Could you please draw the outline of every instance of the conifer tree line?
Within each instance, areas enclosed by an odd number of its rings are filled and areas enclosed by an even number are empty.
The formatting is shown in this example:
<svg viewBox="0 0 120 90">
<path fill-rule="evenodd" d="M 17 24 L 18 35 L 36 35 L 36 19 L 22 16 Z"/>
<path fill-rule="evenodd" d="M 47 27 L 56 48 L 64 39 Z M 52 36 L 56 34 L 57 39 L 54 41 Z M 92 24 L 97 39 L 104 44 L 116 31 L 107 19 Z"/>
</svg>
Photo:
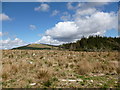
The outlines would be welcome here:
<svg viewBox="0 0 120 90">
<path fill-rule="evenodd" d="M 120 50 L 120 37 L 116 37 L 112 38 L 114 37 L 109 37 L 95 36 L 90 36 L 87 38 L 83 37 L 79 40 L 73 43 L 69 43 L 60 45 L 59 48 L 62 49 L 70 50 L 79 51 L 111 51 L 116 50 L 116 51 Z"/>
</svg>

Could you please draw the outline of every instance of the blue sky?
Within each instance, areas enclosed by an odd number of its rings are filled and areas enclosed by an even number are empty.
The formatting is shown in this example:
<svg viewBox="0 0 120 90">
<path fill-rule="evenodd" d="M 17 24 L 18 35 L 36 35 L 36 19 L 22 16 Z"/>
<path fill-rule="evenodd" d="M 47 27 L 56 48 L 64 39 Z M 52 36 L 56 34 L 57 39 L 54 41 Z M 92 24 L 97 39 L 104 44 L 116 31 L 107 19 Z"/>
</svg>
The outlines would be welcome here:
<svg viewBox="0 0 120 90">
<path fill-rule="evenodd" d="M 113 37 L 118 36 L 116 25 L 117 19 L 116 20 L 118 8 L 118 4 L 117 2 L 109 3 L 81 3 L 55 2 L 50 2 L 46 3 L 38 2 L 11 2 L 3 2 L 2 5 L 2 32 L 3 42 L 7 40 L 12 44 L 16 44 L 14 45 L 10 45 L 9 48 L 16 46 L 23 45 L 25 44 L 23 43 L 45 43 L 50 44 L 48 43 L 52 42 L 52 44 L 57 45 L 68 42 L 73 42 L 80 39 L 82 36 L 97 35 L 109 36 Z M 6 48 L 8 46 L 5 42 Z M 21 44 L 18 44 L 20 40 Z M 83 22 L 80 21 L 83 20 Z M 97 30 L 92 30 L 95 29 Z M 17 41 L 14 40 L 16 39 Z"/>
<path fill-rule="evenodd" d="M 26 41 L 27 42 L 34 42 L 36 40 L 40 39 L 39 34 L 43 34 L 45 31 L 46 30 L 54 26 L 56 23 L 61 21 L 60 18 L 61 15 L 59 15 L 52 17 L 51 15 L 53 10 L 57 9 L 61 11 L 61 12 L 65 12 L 67 10 L 66 5 L 66 3 L 47 3 L 49 4 L 51 8 L 50 7 L 50 11 L 46 12 L 42 12 L 38 11 L 39 12 L 34 11 L 34 8 L 40 5 L 42 3 L 23 3 L 17 2 L 19 3 L 3 3 L 3 13 L 7 14 L 8 15 L 14 19 L 11 21 L 7 21 L 3 22 L 3 32 L 9 32 L 9 34 L 12 38 L 12 36 L 16 36 Z M 36 26 L 36 30 L 30 30 L 29 25 L 30 25 L 33 24 Z M 30 39 L 31 37 L 32 35 L 32 39 Z"/>
</svg>

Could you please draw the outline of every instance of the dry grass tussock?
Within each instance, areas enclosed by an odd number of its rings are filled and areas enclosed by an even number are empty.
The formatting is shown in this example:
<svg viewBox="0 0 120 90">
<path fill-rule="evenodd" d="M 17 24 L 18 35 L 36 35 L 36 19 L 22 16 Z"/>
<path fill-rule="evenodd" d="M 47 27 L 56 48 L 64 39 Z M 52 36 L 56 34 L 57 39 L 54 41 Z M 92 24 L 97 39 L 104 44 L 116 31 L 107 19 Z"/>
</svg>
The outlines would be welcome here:
<svg viewBox="0 0 120 90">
<path fill-rule="evenodd" d="M 3 50 L 2 66 L 3 66 L 2 70 L 3 86 L 4 88 L 9 87 L 14 88 L 30 88 L 54 87 L 84 87 L 82 88 L 89 87 L 87 88 L 96 87 L 103 87 L 107 84 L 107 86 L 112 87 L 116 87 L 116 85 L 115 81 L 117 81 L 117 78 L 116 78 L 120 72 L 119 67 L 118 56 L 118 52 L 81 52 L 67 51 L 47 50 Z M 104 75 L 104 77 L 100 77 L 98 76 L 94 77 L 94 75 L 100 75 L 98 74 Z M 67 81 L 71 80 L 70 82 L 62 81 L 60 80 L 63 79 L 67 79 Z M 92 80 L 95 82 L 90 84 L 89 80 L 93 79 Z M 77 82 L 74 81 L 80 79 L 82 79 L 81 81 Z M 98 85 L 98 83 L 102 83 L 102 85 Z M 33 83 L 35 84 L 30 84 Z M 86 78 L 87 76 L 87 80 Z"/>
<path fill-rule="evenodd" d="M 95 73 L 99 73 L 112 74 L 110 73 L 115 74 L 119 73 L 119 70 L 118 61 L 112 61 L 104 63 L 105 62 L 101 62 L 93 61 L 95 62 L 90 62 L 86 60 L 84 61 L 80 61 L 77 66 L 77 69 L 78 73 L 82 75 L 90 73 L 90 72 Z"/>
<path fill-rule="evenodd" d="M 52 75 L 52 71 L 46 68 L 40 68 L 37 72 L 37 78 L 42 81 L 44 82 L 48 81 L 51 77 Z"/>
<path fill-rule="evenodd" d="M 77 70 L 79 74 L 83 75 L 88 73 L 92 71 L 93 70 L 93 66 L 92 63 L 88 62 L 90 61 L 84 60 L 86 61 L 80 61 L 77 66 L 78 66 Z"/>
</svg>

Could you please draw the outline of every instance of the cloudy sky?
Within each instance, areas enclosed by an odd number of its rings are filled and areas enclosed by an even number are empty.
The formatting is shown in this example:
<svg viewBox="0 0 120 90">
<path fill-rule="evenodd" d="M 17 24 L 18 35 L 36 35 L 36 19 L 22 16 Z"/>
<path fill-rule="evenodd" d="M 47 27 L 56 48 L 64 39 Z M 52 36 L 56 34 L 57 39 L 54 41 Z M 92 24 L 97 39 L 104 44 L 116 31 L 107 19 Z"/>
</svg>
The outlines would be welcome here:
<svg viewBox="0 0 120 90">
<path fill-rule="evenodd" d="M 116 2 L 108 2 L 110 3 L 104 2 L 85 2 L 87 3 L 81 2 L 53 2 L 3 2 L 2 5 L 2 13 L 0 13 L 0 21 L 2 21 L 2 32 L 0 32 L 0 37 L 2 37 L 2 40 L 0 40 L 0 44 L 1 42 L 3 44 L 3 48 L 11 48 L 20 46 L 32 43 L 43 43 L 57 45 L 69 42 L 73 42 L 80 39 L 80 38 L 84 36 L 87 37 L 90 35 L 95 35 L 108 36 L 114 37 L 118 36 L 118 20 L 117 16 L 118 10 L 118 3 Z"/>
</svg>

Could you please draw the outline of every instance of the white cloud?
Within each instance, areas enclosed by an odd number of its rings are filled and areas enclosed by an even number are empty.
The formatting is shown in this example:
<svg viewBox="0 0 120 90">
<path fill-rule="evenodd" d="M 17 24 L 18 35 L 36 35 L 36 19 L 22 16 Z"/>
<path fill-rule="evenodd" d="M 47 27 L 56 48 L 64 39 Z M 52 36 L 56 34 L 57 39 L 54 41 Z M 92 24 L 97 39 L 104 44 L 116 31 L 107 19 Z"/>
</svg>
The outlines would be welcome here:
<svg viewBox="0 0 120 90">
<path fill-rule="evenodd" d="M 69 42 L 73 42 L 80 39 L 83 36 L 88 37 L 90 35 L 104 35 L 107 30 L 113 29 L 117 29 L 117 14 L 116 14 L 112 12 L 108 13 L 106 12 L 98 11 L 97 9 L 93 8 L 88 8 L 84 9 L 77 9 L 75 14 L 73 15 L 71 16 L 73 16 L 72 21 L 70 21 L 58 22 L 53 28 L 46 30 L 45 35 L 46 36 L 43 36 L 41 40 L 38 41 L 40 42 L 49 43 L 51 40 L 53 43 L 54 44 L 59 44 Z"/>
<path fill-rule="evenodd" d="M 60 12 L 57 10 L 55 10 L 53 11 L 51 16 L 54 16 L 58 14 Z"/>
<path fill-rule="evenodd" d="M 96 30 L 103 31 L 104 30 L 105 31 L 113 28 L 117 29 L 117 15 L 116 14 L 112 12 L 110 13 L 99 11 L 98 11 L 93 8 L 94 9 L 80 10 L 82 9 L 77 10 L 75 15 L 74 18 L 77 25 L 80 25 L 79 27 L 80 27 L 80 30 L 85 24 L 84 30 L 85 28 L 87 29 L 83 31 L 83 32 L 86 31 L 86 30 L 92 32 L 90 31 Z M 79 24 L 83 24 L 81 25 Z"/>
<path fill-rule="evenodd" d="M 0 45 L 0 49 L 9 49 L 20 46 L 25 45 L 27 45 L 23 42 L 24 41 L 18 38 L 14 38 L 16 39 L 12 40 L 9 38 L 5 40 L 0 40 L 0 43 L 3 45 Z"/>
<path fill-rule="evenodd" d="M 33 9 L 36 11 L 44 11 L 45 12 L 49 10 L 50 6 L 48 4 L 42 3 L 41 5 Z"/>
<path fill-rule="evenodd" d="M 78 9 L 78 8 L 83 6 L 85 4 L 83 3 L 79 3 L 75 6 L 74 4 L 73 6 L 74 2 L 69 2 L 67 3 L 67 7 L 69 10 L 73 10 Z"/>
<path fill-rule="evenodd" d="M 107 2 L 95 2 L 89 3 L 91 2 L 81 3 L 81 2 L 76 5 L 74 5 L 74 2 L 68 2 L 67 5 L 68 10 L 76 10 L 82 8 L 80 9 L 84 9 L 91 8 L 100 7 L 104 5 L 107 5 L 109 3 Z"/>
<path fill-rule="evenodd" d="M 46 2 L 48 0 L 35 0 L 38 2 Z"/>
<path fill-rule="evenodd" d="M 11 19 L 8 15 L 7 15 L 3 13 L 1 13 L 0 16 L 0 21 L 12 20 Z"/>
<path fill-rule="evenodd" d="M 8 34 L 8 32 L 0 32 L 0 37 L 3 36 L 7 36 Z"/>
<path fill-rule="evenodd" d="M 31 24 L 30 26 L 29 24 L 29 28 L 32 30 L 35 30 L 36 28 L 36 26 Z"/>
<path fill-rule="evenodd" d="M 89 8 L 87 9 L 82 10 L 80 9 L 76 10 L 76 14 L 75 18 L 80 16 L 81 17 L 82 16 L 94 14 L 96 11 L 96 9 L 94 8 Z"/>
<path fill-rule="evenodd" d="M 64 43 L 57 40 L 55 40 L 49 36 L 43 36 L 41 39 L 34 43 L 41 43 L 46 44 L 57 45 L 62 44 Z"/>
<path fill-rule="evenodd" d="M 75 8 L 75 7 L 72 6 L 72 2 L 68 2 L 67 4 L 67 8 L 71 10 Z"/>
<path fill-rule="evenodd" d="M 71 20 L 71 16 L 68 12 L 64 12 L 63 14 L 64 15 L 60 17 L 61 20 L 66 21 Z"/>
<path fill-rule="evenodd" d="M 118 2 L 120 0 L 2 0 L 2 2 Z"/>
<path fill-rule="evenodd" d="M 95 0 L 89 0 L 89 2 L 116 2 L 120 0 L 99 0 L 101 1 Z"/>
<path fill-rule="evenodd" d="M 1 31 L 0 34 L 1 37 L 3 35 Z"/>
<path fill-rule="evenodd" d="M 54 39 L 61 41 L 71 41 L 71 39 L 76 39 L 74 38 L 77 32 L 78 32 L 78 28 L 80 27 L 76 26 L 77 25 L 73 22 L 68 22 L 70 21 L 66 22 L 59 22 L 59 23 L 55 25 L 56 26 L 46 31 L 46 35 L 47 35 L 53 38 Z"/>
</svg>

